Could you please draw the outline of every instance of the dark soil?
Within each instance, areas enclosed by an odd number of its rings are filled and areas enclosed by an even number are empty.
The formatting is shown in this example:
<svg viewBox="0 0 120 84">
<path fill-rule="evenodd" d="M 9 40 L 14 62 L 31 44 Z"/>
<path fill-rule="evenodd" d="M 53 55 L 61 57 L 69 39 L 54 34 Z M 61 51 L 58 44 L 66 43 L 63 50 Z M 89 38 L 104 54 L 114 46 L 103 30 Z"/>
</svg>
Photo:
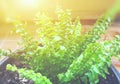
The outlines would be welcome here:
<svg viewBox="0 0 120 84">
<path fill-rule="evenodd" d="M 35 83 L 31 80 L 28 80 L 20 77 L 18 73 L 19 72 L 13 72 L 5 70 L 5 71 L 0 72 L 0 84 L 33 84 Z"/>
<path fill-rule="evenodd" d="M 18 73 L 19 72 L 13 72 L 6 70 L 6 65 L 9 64 L 15 65 L 20 68 L 26 68 L 27 67 L 28 69 L 28 66 L 23 64 L 19 62 L 14 60 L 15 59 L 9 58 L 8 59 L 8 60 L 3 63 L 0 67 L 0 84 L 33 84 L 35 83 L 31 80 L 28 80 L 24 78 L 21 78 Z"/>
<path fill-rule="evenodd" d="M 105 79 L 101 77 L 99 78 L 100 82 L 97 84 L 120 84 L 120 81 L 119 83 L 120 80 L 119 81 L 115 74 L 111 68 L 109 68 L 109 73 L 111 74 L 107 75 L 106 73 L 106 79 Z M 117 73 L 116 71 L 117 75 L 120 75 L 118 72 Z M 119 76 L 119 77 L 120 77 L 120 76 Z"/>
<path fill-rule="evenodd" d="M 31 80 L 28 80 L 20 77 L 18 73 L 16 72 L 7 71 L 6 69 L 6 65 L 9 64 L 15 65 L 20 68 L 29 68 L 29 66 L 21 63 L 18 61 L 13 60 L 15 59 L 9 58 L 6 62 L 3 62 L 5 63 L 0 66 L 0 84 L 33 84 L 35 83 Z M 109 74 L 110 72 L 109 76 L 107 73 L 106 75 L 106 79 L 105 79 L 101 77 L 99 77 L 99 81 L 100 80 L 98 84 L 120 84 L 120 82 L 119 81 L 114 72 L 116 72 L 118 76 L 119 77 L 120 77 L 118 72 L 114 71 L 116 70 L 113 71 L 113 69 L 109 68 Z"/>
</svg>

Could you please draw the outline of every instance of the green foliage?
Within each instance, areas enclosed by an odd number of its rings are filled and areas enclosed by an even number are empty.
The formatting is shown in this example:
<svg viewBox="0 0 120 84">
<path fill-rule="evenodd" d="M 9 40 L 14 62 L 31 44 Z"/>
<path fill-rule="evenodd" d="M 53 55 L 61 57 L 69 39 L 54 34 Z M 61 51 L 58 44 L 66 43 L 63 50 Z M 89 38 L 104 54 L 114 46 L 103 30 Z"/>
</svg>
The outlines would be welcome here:
<svg viewBox="0 0 120 84">
<path fill-rule="evenodd" d="M 0 57 L 3 56 L 4 51 L 1 49 L 0 50 Z"/>
<path fill-rule="evenodd" d="M 87 78 L 89 78 L 89 80 L 90 84 L 97 84 L 99 80 L 99 78 L 97 77 L 102 76 L 104 78 L 106 78 L 105 73 L 109 74 L 108 73 L 108 67 L 110 66 L 111 62 L 111 56 L 115 56 L 119 54 L 120 50 L 120 36 L 116 36 L 116 38 L 112 41 L 108 41 L 97 43 L 93 43 L 88 45 L 84 52 L 75 60 L 73 62 L 68 69 L 67 72 L 60 74 L 58 76 L 60 80 L 60 81 L 64 82 L 68 82 L 79 77 L 80 77 L 80 78 L 84 84 L 88 83 Z"/>
<path fill-rule="evenodd" d="M 59 84 L 59 81 L 58 81 L 56 76 L 58 75 L 60 82 L 67 82 L 67 84 L 72 84 L 71 81 L 79 79 L 81 80 L 80 82 L 76 81 L 80 84 L 81 81 L 85 83 L 88 83 L 87 79 L 88 77 L 91 84 L 95 84 L 99 81 L 98 78 L 99 75 L 105 78 L 105 74 L 103 73 L 108 73 L 107 69 L 111 63 L 110 62 L 110 57 L 114 55 L 117 55 L 119 51 L 119 39 L 116 38 L 114 41 L 108 41 L 99 43 L 95 42 L 100 38 L 100 35 L 105 33 L 105 30 L 107 30 L 109 25 L 110 25 L 114 18 L 114 17 L 118 11 L 118 7 L 114 5 L 114 7 L 98 19 L 94 26 L 92 30 L 91 30 L 83 36 L 80 32 L 81 28 L 81 25 L 78 17 L 74 20 L 76 21 L 72 21 L 71 12 L 68 10 L 63 10 L 58 8 L 56 12 L 57 16 L 57 20 L 53 21 L 46 12 L 41 12 L 36 15 L 36 21 L 35 21 L 37 28 L 35 29 L 38 35 L 39 39 L 35 40 L 33 36 L 28 32 L 25 30 L 26 24 L 23 23 L 19 21 L 15 21 L 15 25 L 16 27 L 15 29 L 16 33 L 20 34 L 20 35 L 22 39 L 21 45 L 22 43 L 24 55 L 18 57 L 19 59 L 22 58 L 25 63 L 29 64 L 34 71 L 39 72 L 46 76 L 56 84 Z M 63 73 L 61 74 L 58 73 Z"/>
<path fill-rule="evenodd" d="M 20 34 L 20 35 L 22 39 L 23 51 L 25 52 L 25 56 L 22 56 L 25 60 L 31 67 L 34 70 L 40 72 L 51 79 L 55 79 L 58 73 L 60 73 L 67 70 L 67 69 L 74 59 L 78 56 L 80 46 L 80 41 L 82 40 L 80 31 L 81 29 L 81 25 L 78 17 L 74 22 L 72 21 L 71 12 L 68 10 L 65 11 L 61 9 L 57 9 L 57 14 L 58 20 L 54 22 L 53 21 L 46 13 L 39 13 L 36 17 L 37 35 L 38 33 L 39 38 L 36 42 L 33 37 L 25 30 L 25 24 L 20 23 L 22 22 L 16 21 L 15 24 L 16 28 L 15 29 L 16 33 Z M 21 59 L 21 56 L 20 57 Z"/>
<path fill-rule="evenodd" d="M 31 59 L 33 55 L 35 50 L 38 48 L 39 42 L 36 40 L 34 38 L 25 28 L 26 28 L 27 24 L 17 20 L 15 20 L 14 23 L 15 27 L 14 31 L 18 34 L 20 35 L 22 40 L 18 43 L 20 46 L 23 46 L 21 50 L 19 51 L 23 51 L 21 52 L 26 53 L 22 55 L 21 53 L 21 55 L 16 57 L 16 54 L 14 53 L 11 55 L 15 57 L 13 58 L 17 58 L 21 59 L 26 62 L 27 61 L 31 60 Z"/>
<path fill-rule="evenodd" d="M 16 32 L 17 33 L 21 36 L 22 41 L 18 43 L 21 44 L 25 47 L 22 47 L 25 49 L 23 50 L 30 51 L 36 49 L 36 48 L 38 45 L 38 43 L 34 38 L 29 32 L 28 33 L 26 29 L 25 31 L 25 29 L 27 25 L 26 23 L 23 23 L 19 21 L 14 21 L 15 29 L 14 29 Z"/>
<path fill-rule="evenodd" d="M 105 78 L 105 73 L 108 73 L 107 69 L 110 65 L 111 64 L 110 60 L 111 56 L 117 55 L 119 52 L 119 45 L 120 47 L 119 40 L 117 43 L 115 38 L 115 40 L 110 42 L 96 43 L 96 39 L 97 40 L 99 39 L 101 34 L 104 34 L 106 29 L 108 29 L 108 27 L 111 23 L 115 16 L 120 10 L 120 8 L 118 8 L 118 4 L 115 4 L 115 5 L 112 9 L 108 10 L 105 14 L 98 19 L 93 28 L 93 29 L 86 33 L 83 40 L 82 41 L 80 45 L 81 46 L 79 50 L 80 50 L 79 55 L 80 53 L 80 56 L 74 60 L 72 64 L 71 64 L 66 72 L 58 75 L 59 80 L 63 83 L 69 83 L 71 84 L 72 81 L 77 79 L 78 81 L 79 79 L 79 84 L 83 83 L 88 84 L 90 81 L 90 84 L 94 84 L 98 83 L 98 76 L 101 76 Z M 117 47 L 117 50 L 115 50 L 116 48 Z M 89 77 L 89 82 L 88 80 Z M 117 46 L 115 46 L 116 44 Z"/>
<path fill-rule="evenodd" d="M 8 70 L 13 71 L 17 71 L 20 75 L 22 78 L 30 79 L 34 81 L 35 84 L 52 84 L 49 79 L 47 79 L 44 75 L 43 77 L 40 73 L 36 73 L 32 70 L 21 69 L 17 69 L 17 67 L 15 66 L 11 66 L 13 65 L 8 64 L 6 68 Z"/>
<path fill-rule="evenodd" d="M 105 32 L 108 28 L 109 24 L 110 26 L 112 22 L 113 21 L 116 14 L 120 11 L 120 7 L 119 6 L 118 8 L 119 4 L 116 4 L 104 14 L 98 19 L 91 30 L 85 34 L 84 39 L 81 44 L 80 53 L 84 51 L 86 48 L 88 44 L 96 42 L 96 40 L 100 39 L 101 35 L 105 33 Z"/>
<path fill-rule="evenodd" d="M 111 18 L 109 18 L 103 15 L 103 16 L 100 17 L 94 25 L 95 26 L 91 29 L 93 30 L 91 30 L 85 34 L 85 37 L 83 43 L 82 41 L 80 52 L 83 52 L 86 48 L 88 44 L 96 42 L 96 39 L 97 41 L 100 37 L 102 33 L 103 35 L 105 32 L 105 30 L 107 30 L 109 25 L 110 25 L 112 21 Z"/>
<path fill-rule="evenodd" d="M 0 49 L 0 57 L 3 56 L 9 56 L 12 52 L 13 51 L 9 50 Z"/>
</svg>

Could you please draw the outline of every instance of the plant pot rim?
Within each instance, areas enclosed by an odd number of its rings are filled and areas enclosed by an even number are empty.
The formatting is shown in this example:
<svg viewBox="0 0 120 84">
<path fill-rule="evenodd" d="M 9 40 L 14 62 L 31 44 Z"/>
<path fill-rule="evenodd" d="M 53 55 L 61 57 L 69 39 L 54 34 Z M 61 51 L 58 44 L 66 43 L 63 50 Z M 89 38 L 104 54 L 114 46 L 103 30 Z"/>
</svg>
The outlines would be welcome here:
<svg viewBox="0 0 120 84">
<path fill-rule="evenodd" d="M 120 84 L 120 74 L 117 70 L 112 64 L 110 67 L 113 72 L 115 75 L 119 83 Z"/>
</svg>

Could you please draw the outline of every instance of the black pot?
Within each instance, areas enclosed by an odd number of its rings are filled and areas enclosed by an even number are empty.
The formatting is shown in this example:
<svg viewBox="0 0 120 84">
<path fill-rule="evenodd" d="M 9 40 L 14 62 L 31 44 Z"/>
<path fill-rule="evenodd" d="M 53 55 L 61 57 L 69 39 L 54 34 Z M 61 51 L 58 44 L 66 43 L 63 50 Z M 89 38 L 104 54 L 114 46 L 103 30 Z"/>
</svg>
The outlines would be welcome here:
<svg viewBox="0 0 120 84">
<path fill-rule="evenodd" d="M 106 74 L 106 79 L 105 79 L 101 77 L 98 79 L 100 80 L 98 84 L 120 84 L 120 74 L 112 64 L 110 68 L 108 68 L 108 70 L 110 74 L 108 74 L 110 75 Z"/>
<path fill-rule="evenodd" d="M 101 77 L 99 77 L 99 81 L 100 80 L 98 84 L 120 84 L 120 75 L 118 71 L 117 71 L 113 65 L 111 65 L 110 68 L 108 68 L 110 74 L 108 74 L 110 75 L 106 74 L 106 79 L 105 79 Z M 4 70 L 7 64 L 11 63 L 11 58 L 7 57 L 6 57 L 0 61 L 0 70 Z M 13 60 L 13 59 L 12 58 L 12 60 Z"/>
<path fill-rule="evenodd" d="M 13 59 L 8 57 L 6 57 L 1 60 L 0 61 L 0 84 L 34 84 L 34 81 L 29 79 L 22 78 L 20 77 L 18 72 L 14 71 L 14 72 L 7 70 L 6 69 L 6 65 L 9 64 L 13 64 L 14 65 L 15 64 L 20 65 L 14 62 L 17 61 Z M 18 62 L 19 64 L 19 61 Z"/>
</svg>

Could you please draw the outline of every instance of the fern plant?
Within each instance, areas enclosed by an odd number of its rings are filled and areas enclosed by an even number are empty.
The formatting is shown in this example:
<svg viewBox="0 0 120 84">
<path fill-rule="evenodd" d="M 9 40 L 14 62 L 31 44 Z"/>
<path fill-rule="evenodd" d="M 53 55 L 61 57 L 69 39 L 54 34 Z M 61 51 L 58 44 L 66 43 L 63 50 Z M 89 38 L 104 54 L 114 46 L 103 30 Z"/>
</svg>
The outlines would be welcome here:
<svg viewBox="0 0 120 84">
<path fill-rule="evenodd" d="M 108 11 L 107 12 L 104 16 L 100 17 L 95 24 L 92 30 L 85 34 L 85 39 L 82 41 L 80 49 L 80 53 L 78 54 L 82 53 L 78 58 L 73 61 L 73 62 L 69 67 L 66 73 L 60 74 L 58 76 L 59 80 L 63 82 L 67 82 L 67 83 L 72 80 L 80 79 L 81 80 L 86 84 L 88 83 L 87 79 L 88 77 L 91 84 L 95 84 L 98 83 L 98 77 L 100 73 L 105 79 L 104 71 L 105 72 L 107 73 L 107 69 L 110 63 L 110 58 L 114 52 L 109 51 L 111 50 L 108 51 L 112 53 L 108 53 L 106 48 L 105 47 L 101 47 L 108 43 L 109 44 L 105 46 L 107 46 L 111 43 L 107 42 L 103 43 L 98 44 L 100 43 L 95 43 L 97 39 L 98 40 L 99 39 L 101 34 L 103 34 L 108 27 L 111 23 L 113 19 L 117 12 L 118 13 L 120 10 L 119 6 L 118 8 L 118 2 L 113 8 Z M 103 64 L 99 65 L 98 66 L 97 64 L 91 67 L 91 69 L 89 69 L 91 65 L 92 64 L 97 63 L 97 61 L 98 61 L 98 64 L 100 63 L 98 60 L 100 59 L 102 60 L 101 62 Z M 99 69 L 102 69 L 97 67 L 102 67 L 100 66 L 105 67 L 103 71 L 99 71 Z M 106 58 L 102 57 L 104 58 L 101 57 L 103 54 Z M 120 51 L 116 51 L 117 54 Z M 99 55 L 101 56 L 97 57 L 95 56 Z M 81 81 L 80 82 L 77 84 L 81 84 Z M 89 70 L 88 74 L 87 71 L 87 70 Z M 104 55 L 105 53 L 107 55 Z M 87 61 L 88 63 L 88 64 L 86 63 Z M 100 55 L 101 53 L 102 55 Z M 108 63 L 107 61 L 108 59 Z M 94 44 L 91 44 L 92 43 Z M 89 52 L 91 53 L 88 53 Z"/>
<path fill-rule="evenodd" d="M 22 69 L 24 68 L 20 69 L 19 69 L 15 66 L 13 66 L 9 64 L 6 66 L 7 71 L 8 70 L 13 71 L 17 71 L 20 75 L 22 78 L 30 79 L 34 81 L 34 84 L 52 84 L 52 82 L 50 82 L 50 80 L 46 78 L 46 77 L 41 75 L 40 73 L 36 73 L 32 70 Z"/>
<path fill-rule="evenodd" d="M 35 40 L 33 36 L 28 32 L 24 29 L 26 25 L 18 21 L 14 23 L 16 27 L 15 30 L 22 38 L 22 42 L 23 48 L 24 53 L 22 57 L 24 62 L 28 64 L 29 64 L 34 71 L 39 72 L 46 76 L 56 84 L 59 84 L 59 81 L 57 79 L 57 74 L 61 82 L 68 82 L 74 79 L 79 79 L 79 78 L 83 81 L 87 80 L 87 76 L 88 77 L 91 83 L 97 83 L 98 81 L 99 80 L 94 81 L 98 76 L 98 74 L 92 72 L 99 72 L 104 78 L 104 70 L 100 71 L 98 71 L 99 67 L 98 67 L 97 63 L 103 62 L 100 66 L 104 67 L 106 66 L 102 64 L 106 64 L 108 67 L 110 63 L 106 63 L 106 59 L 110 62 L 109 58 L 111 57 L 113 53 L 109 53 L 109 56 L 104 53 L 107 52 L 106 46 L 110 45 L 110 47 L 113 47 L 112 42 L 113 41 L 100 43 L 95 43 L 100 37 L 101 33 L 102 35 L 111 23 L 115 15 L 118 11 L 118 7 L 115 5 L 114 7 L 99 19 L 98 20 L 94 26 L 94 28 L 83 36 L 82 36 L 80 32 L 81 28 L 80 22 L 78 17 L 75 21 L 72 21 L 71 12 L 68 10 L 57 9 L 57 21 L 53 21 L 47 14 L 42 12 L 42 13 L 37 14 L 35 23 L 36 23 L 37 28 L 36 28 L 39 39 Z M 99 56 L 96 55 L 104 55 L 105 58 L 103 59 Z M 93 64 L 96 62 L 97 64 L 96 64 L 91 67 L 88 65 Z M 98 58 L 102 59 L 101 60 L 97 62 Z M 89 54 L 91 57 L 93 54 L 93 57 L 89 58 Z M 107 71 L 105 67 L 105 72 L 107 73 Z M 64 74 L 59 74 L 59 73 L 63 73 Z M 90 70 L 95 69 L 92 71 Z M 21 56 L 18 57 L 21 58 Z M 110 51 L 112 50 L 107 50 Z M 67 72 L 65 73 L 62 72 Z M 85 76 L 82 75 L 87 75 Z M 91 76 L 96 76 L 94 77 Z"/>
<path fill-rule="evenodd" d="M 120 6 L 119 8 L 120 1 L 118 0 L 117 0 L 116 4 L 111 8 L 104 14 L 99 18 L 98 19 L 94 25 L 92 29 L 85 34 L 84 39 L 81 44 L 80 51 L 80 53 L 79 54 L 85 50 L 88 44 L 96 42 L 96 40 L 100 39 L 101 35 L 104 34 L 106 30 L 107 30 L 109 25 L 111 25 L 111 24 L 113 21 L 116 14 L 120 11 Z"/>
<path fill-rule="evenodd" d="M 14 31 L 18 34 L 19 34 L 22 40 L 17 43 L 21 46 L 23 46 L 21 50 L 18 50 L 18 53 L 20 51 L 24 53 L 25 54 L 21 54 L 20 56 L 18 56 L 19 54 L 18 55 L 13 52 L 11 55 L 15 58 L 20 59 L 21 59 L 26 62 L 26 61 L 30 61 L 34 53 L 32 52 L 36 52 L 34 51 L 38 48 L 39 42 L 36 40 L 35 40 L 31 33 L 30 33 L 25 29 L 27 25 L 27 24 L 22 22 L 18 20 L 14 20 L 14 27 L 15 25 Z"/>
<path fill-rule="evenodd" d="M 117 56 L 119 54 L 120 50 L 120 36 L 116 36 L 116 38 L 112 41 L 108 41 L 97 43 L 93 43 L 88 45 L 86 50 L 75 60 L 73 62 L 69 67 L 67 71 L 67 72 L 60 74 L 58 76 L 60 80 L 60 81 L 64 82 L 68 82 L 79 77 L 80 77 L 81 81 L 85 84 L 88 84 L 90 81 L 90 84 L 97 84 L 99 82 L 99 78 L 97 77 L 102 76 L 104 78 L 106 78 L 105 73 L 109 74 L 108 70 L 108 66 L 109 68 L 111 63 L 110 60 L 111 62 L 111 57 L 113 56 Z M 89 81 L 87 80 L 89 77 Z"/>
<path fill-rule="evenodd" d="M 81 25 L 78 17 L 74 22 L 72 21 L 71 12 L 68 10 L 57 9 L 58 21 L 54 22 L 53 21 L 51 18 L 44 13 L 41 13 L 36 16 L 36 19 L 37 33 L 40 39 L 37 40 L 37 41 L 29 34 L 31 33 L 26 32 L 24 28 L 25 27 L 23 23 L 22 25 L 21 22 L 15 22 L 15 26 L 16 26 L 15 30 L 22 38 L 23 51 L 25 52 L 24 56 L 21 56 L 25 59 L 26 63 L 30 65 L 33 70 L 40 72 L 44 75 L 48 77 L 52 80 L 53 80 L 56 78 L 57 74 L 63 72 L 61 71 L 66 71 L 69 66 L 78 54 L 80 45 L 81 35 L 80 31 L 81 29 Z M 20 56 L 19 56 L 20 58 L 22 57 Z"/>
<path fill-rule="evenodd" d="M 7 56 L 11 55 L 12 51 L 10 50 L 8 50 L 0 49 L 0 57 L 5 56 Z"/>
</svg>

